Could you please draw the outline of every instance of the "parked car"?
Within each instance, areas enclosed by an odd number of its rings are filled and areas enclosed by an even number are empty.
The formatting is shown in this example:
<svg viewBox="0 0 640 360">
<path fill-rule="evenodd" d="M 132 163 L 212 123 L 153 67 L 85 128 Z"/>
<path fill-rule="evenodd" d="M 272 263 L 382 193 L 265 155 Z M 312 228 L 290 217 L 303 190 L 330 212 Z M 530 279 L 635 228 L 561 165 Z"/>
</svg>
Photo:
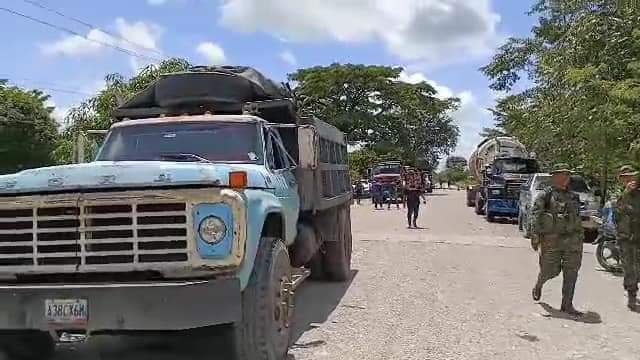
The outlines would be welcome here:
<svg viewBox="0 0 640 360">
<path fill-rule="evenodd" d="M 531 228 L 530 217 L 531 209 L 536 198 L 543 190 L 551 184 L 551 175 L 547 173 L 536 173 L 522 186 L 520 193 L 518 223 L 519 229 L 523 232 L 525 237 L 530 237 Z M 570 189 L 578 194 L 580 199 L 580 214 L 585 231 L 594 232 L 598 230 L 598 225 L 592 218 L 599 214 L 599 199 L 595 192 L 590 188 L 582 177 L 578 175 L 571 175 Z"/>
</svg>

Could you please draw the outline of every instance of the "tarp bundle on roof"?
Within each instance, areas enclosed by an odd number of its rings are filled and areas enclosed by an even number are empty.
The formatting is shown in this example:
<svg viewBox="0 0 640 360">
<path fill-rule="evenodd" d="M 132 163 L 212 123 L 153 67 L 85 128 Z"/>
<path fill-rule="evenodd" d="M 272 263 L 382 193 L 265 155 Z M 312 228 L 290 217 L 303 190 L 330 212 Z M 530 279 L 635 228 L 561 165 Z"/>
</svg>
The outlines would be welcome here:
<svg viewBox="0 0 640 360">
<path fill-rule="evenodd" d="M 233 113 L 241 111 L 244 103 L 287 98 L 285 89 L 253 68 L 242 66 L 222 66 L 220 67 L 195 67 L 187 72 L 168 74 L 162 76 L 156 81 L 115 110 L 113 116 L 119 119 L 150 117 L 163 115 L 174 115 L 184 113 L 201 113 L 205 111 L 214 111 L 220 113 Z"/>
</svg>

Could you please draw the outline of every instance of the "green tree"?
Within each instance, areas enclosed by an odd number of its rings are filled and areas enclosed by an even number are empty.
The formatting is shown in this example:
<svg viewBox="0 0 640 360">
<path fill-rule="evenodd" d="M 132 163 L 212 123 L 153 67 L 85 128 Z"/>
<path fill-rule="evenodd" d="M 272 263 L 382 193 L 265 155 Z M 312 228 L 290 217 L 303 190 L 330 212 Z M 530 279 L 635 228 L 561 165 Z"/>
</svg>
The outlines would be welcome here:
<svg viewBox="0 0 640 360">
<path fill-rule="evenodd" d="M 381 160 L 380 158 L 373 149 L 366 147 L 355 151 L 349 154 L 349 165 L 351 172 L 351 178 L 353 182 L 362 178 L 367 178 L 367 169 L 368 169 Z"/>
<path fill-rule="evenodd" d="M 533 83 L 532 87 L 521 93 L 508 96 L 498 101 L 494 114 L 499 129 L 517 137 L 531 150 L 536 152 L 543 164 L 561 161 L 583 169 L 586 175 L 600 177 L 603 190 L 607 190 L 615 166 L 633 159 L 629 150 L 640 136 L 640 61 L 640 15 L 637 8 L 621 6 L 619 1 L 607 0 L 568 1 L 538 0 L 530 12 L 540 19 L 529 38 L 508 40 L 499 50 L 490 64 L 481 69 L 493 81 L 491 88 L 508 92 L 524 74 Z"/>
<path fill-rule="evenodd" d="M 460 156 L 451 156 L 447 158 L 445 165 L 447 169 L 456 169 L 463 170 L 465 169 L 467 165 L 467 161 L 464 157 Z"/>
<path fill-rule="evenodd" d="M 322 66 L 299 70 L 289 75 L 289 79 L 297 84 L 294 90 L 300 110 L 304 114 L 313 115 L 336 126 L 348 135 L 350 140 L 363 142 L 371 146 L 379 155 L 388 154 L 414 166 L 420 160 L 426 159 L 432 168 L 438 159 L 455 148 L 459 132 L 450 115 L 451 111 L 456 109 L 459 103 L 458 99 L 452 98 L 442 100 L 437 98 L 436 90 L 425 82 L 417 84 L 408 84 L 398 80 L 403 69 L 383 66 L 342 64 L 333 64 L 329 66 Z"/>
<path fill-rule="evenodd" d="M 72 161 L 74 144 L 79 133 L 92 129 L 108 129 L 112 124 L 114 120 L 111 115 L 114 109 L 131 98 L 137 93 L 143 90 L 163 74 L 183 71 L 187 71 L 191 66 L 186 60 L 174 58 L 165 60 L 156 65 L 150 65 L 144 68 L 136 75 L 129 79 L 118 73 L 108 74 L 105 78 L 106 86 L 95 96 L 84 101 L 77 107 L 72 109 L 67 116 L 67 120 L 70 125 L 63 133 L 63 137 L 54 153 L 57 163 L 68 163 Z M 86 143 L 86 153 L 90 155 L 95 153 L 98 147 L 97 141 Z"/>
<path fill-rule="evenodd" d="M 50 165 L 54 163 L 51 154 L 55 147 L 58 137 L 57 124 L 51 115 L 53 108 L 46 106 L 48 96 L 37 90 L 27 91 L 14 86 L 7 85 L 6 81 L 0 81 L 0 154 L 2 161 L 0 161 L 0 174 L 10 173 L 24 169 Z"/>
</svg>

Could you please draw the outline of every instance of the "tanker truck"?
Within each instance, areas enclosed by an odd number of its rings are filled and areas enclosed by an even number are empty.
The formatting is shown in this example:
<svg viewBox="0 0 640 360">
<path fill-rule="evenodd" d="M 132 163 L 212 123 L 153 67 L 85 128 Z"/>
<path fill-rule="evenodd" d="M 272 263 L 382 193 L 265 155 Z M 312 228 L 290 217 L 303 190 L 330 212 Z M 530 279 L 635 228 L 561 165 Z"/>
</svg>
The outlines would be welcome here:
<svg viewBox="0 0 640 360">
<path fill-rule="evenodd" d="M 493 221 L 498 217 L 504 217 L 513 218 L 518 216 L 518 210 L 519 192 L 521 187 L 531 175 L 539 171 L 538 164 L 533 154 L 529 154 L 524 145 L 514 138 L 510 137 L 492 137 L 484 140 L 479 144 L 469 160 L 469 172 L 475 177 L 477 184 L 467 187 L 467 205 L 475 207 L 475 212 L 480 215 L 485 215 L 488 221 Z"/>
</svg>

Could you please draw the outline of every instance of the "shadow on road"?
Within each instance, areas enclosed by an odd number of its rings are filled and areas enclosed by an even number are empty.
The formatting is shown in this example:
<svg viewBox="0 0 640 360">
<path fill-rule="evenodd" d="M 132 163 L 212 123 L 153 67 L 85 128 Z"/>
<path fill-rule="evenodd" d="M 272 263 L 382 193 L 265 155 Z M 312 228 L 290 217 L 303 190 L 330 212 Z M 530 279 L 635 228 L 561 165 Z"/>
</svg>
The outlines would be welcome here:
<svg viewBox="0 0 640 360">
<path fill-rule="evenodd" d="M 598 324 L 602 323 L 601 317 L 598 313 L 590 311 L 585 312 L 582 316 L 576 316 L 568 314 L 557 309 L 544 302 L 539 302 L 540 306 L 547 312 L 546 316 L 554 318 L 570 320 L 583 323 L 590 324 Z"/>
<path fill-rule="evenodd" d="M 426 196 L 429 197 L 440 197 L 449 196 L 449 194 L 448 193 L 444 193 L 440 192 L 438 193 L 427 193 Z"/>
<path fill-rule="evenodd" d="M 164 360 L 201 360 L 205 358 L 213 360 L 230 360 L 234 358 L 229 346 L 231 342 L 229 327 L 213 327 L 193 330 L 134 335 L 99 335 L 91 337 L 87 342 L 70 344 L 59 344 L 55 355 L 54 360 L 139 360 L 143 359 Z M 299 343 L 298 341 L 304 332 L 326 321 L 328 317 L 336 308 L 357 274 L 355 269 L 347 282 L 336 283 L 308 281 L 297 291 L 295 315 L 291 331 L 291 348 L 309 348 L 324 345 L 324 342 L 314 341 L 307 343 Z M 296 359 L 290 354 L 289 360 Z"/>
<path fill-rule="evenodd" d="M 318 327 L 327 320 L 329 316 L 336 308 L 359 271 L 353 269 L 351 277 L 348 281 L 342 282 L 325 282 L 309 281 L 305 283 L 297 290 L 296 299 L 296 305 L 293 324 L 293 328 L 291 330 L 290 343 L 293 348 L 313 347 L 322 345 L 315 342 L 308 344 L 299 343 L 298 341 L 305 331 Z"/>
</svg>

